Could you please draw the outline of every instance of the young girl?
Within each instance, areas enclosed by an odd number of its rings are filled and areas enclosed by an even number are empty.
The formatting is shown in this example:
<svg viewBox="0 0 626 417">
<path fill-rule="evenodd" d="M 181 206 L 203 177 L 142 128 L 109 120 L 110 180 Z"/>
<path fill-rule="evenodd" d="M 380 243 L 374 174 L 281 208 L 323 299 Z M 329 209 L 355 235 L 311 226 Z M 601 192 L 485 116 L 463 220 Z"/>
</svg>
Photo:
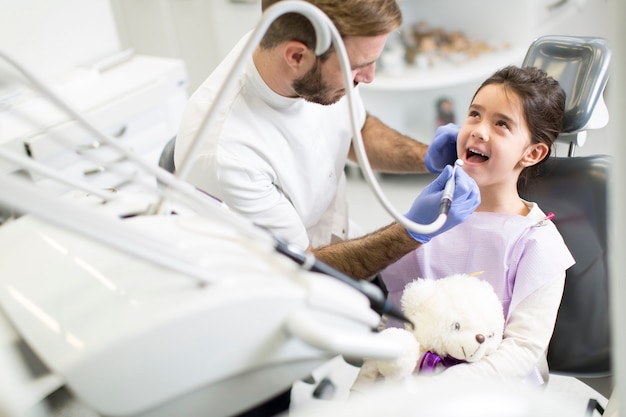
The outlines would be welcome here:
<svg viewBox="0 0 626 417">
<path fill-rule="evenodd" d="M 512 379 L 531 379 L 537 383 L 546 382 L 548 377 L 546 351 L 553 331 L 565 281 L 565 270 L 575 263 L 556 227 L 535 203 L 521 200 L 517 188 L 537 166 L 548 158 L 553 144 L 561 129 L 564 111 L 565 93 L 556 81 L 540 70 L 532 68 L 507 67 L 498 71 L 481 85 L 473 97 L 467 116 L 458 134 L 457 153 L 463 164 L 462 169 L 475 180 L 480 189 L 481 203 L 467 221 L 431 240 L 386 269 L 382 275 L 392 301 L 399 306 L 404 285 L 417 278 L 440 278 L 456 273 L 480 273 L 479 277 L 491 283 L 502 301 L 506 320 L 504 339 L 498 351 L 478 362 L 453 366 L 442 373 L 440 377 L 479 376 Z"/>
</svg>

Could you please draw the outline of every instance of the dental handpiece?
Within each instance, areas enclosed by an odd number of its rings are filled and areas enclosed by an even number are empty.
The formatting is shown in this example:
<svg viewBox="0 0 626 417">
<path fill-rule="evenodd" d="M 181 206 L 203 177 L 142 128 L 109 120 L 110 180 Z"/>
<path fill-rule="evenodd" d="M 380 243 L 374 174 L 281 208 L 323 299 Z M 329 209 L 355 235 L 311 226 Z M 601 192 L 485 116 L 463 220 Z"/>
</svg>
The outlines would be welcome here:
<svg viewBox="0 0 626 417">
<path fill-rule="evenodd" d="M 292 245 L 280 236 L 273 234 L 274 238 L 275 248 L 278 252 L 286 256 L 300 265 L 304 269 L 325 274 L 338 280 L 350 286 L 365 295 L 368 299 L 371 307 L 377 314 L 389 316 L 408 324 L 413 328 L 414 325 L 404 314 L 401 310 L 392 305 L 390 300 L 385 296 L 379 287 L 365 280 L 359 281 L 348 276 L 328 265 L 316 259 L 312 253 L 300 249 Z"/>
<path fill-rule="evenodd" d="M 463 160 L 457 159 L 454 164 L 452 169 L 452 173 L 451 177 L 447 181 L 443 193 L 440 205 L 439 212 L 441 214 L 447 215 L 449 213 L 454 193 L 455 185 L 455 174 L 457 167 L 461 167 L 463 164 Z"/>
</svg>

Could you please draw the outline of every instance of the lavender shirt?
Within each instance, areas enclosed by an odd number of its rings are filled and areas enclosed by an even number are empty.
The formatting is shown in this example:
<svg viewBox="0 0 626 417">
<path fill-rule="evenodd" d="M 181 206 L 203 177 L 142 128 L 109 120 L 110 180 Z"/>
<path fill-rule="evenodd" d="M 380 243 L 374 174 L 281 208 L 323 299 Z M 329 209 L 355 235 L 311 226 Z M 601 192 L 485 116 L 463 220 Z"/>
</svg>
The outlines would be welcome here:
<svg viewBox="0 0 626 417">
<path fill-rule="evenodd" d="M 411 252 L 384 270 L 381 276 L 389 292 L 389 298 L 396 307 L 400 308 L 400 301 L 404 287 L 411 281 L 417 278 L 427 278 L 438 279 L 457 273 L 470 273 L 483 271 L 478 277 L 489 282 L 495 290 L 503 304 L 505 318 L 528 296 L 541 287 L 551 279 L 560 275 L 575 262 L 560 234 L 552 222 L 544 219 L 545 215 L 535 203 L 527 203 L 531 210 L 527 216 L 504 214 L 488 212 L 475 212 L 465 222 L 434 238 L 430 242 Z M 389 325 L 399 325 L 390 321 Z"/>
</svg>

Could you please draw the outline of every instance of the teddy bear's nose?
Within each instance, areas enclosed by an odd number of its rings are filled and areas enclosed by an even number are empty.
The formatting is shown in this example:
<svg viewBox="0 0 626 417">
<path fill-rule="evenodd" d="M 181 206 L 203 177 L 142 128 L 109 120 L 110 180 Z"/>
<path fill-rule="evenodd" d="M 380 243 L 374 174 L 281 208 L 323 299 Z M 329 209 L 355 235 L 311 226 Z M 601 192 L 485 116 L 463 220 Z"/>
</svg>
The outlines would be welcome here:
<svg viewBox="0 0 626 417">
<path fill-rule="evenodd" d="M 481 344 L 485 342 L 485 336 L 482 334 L 476 334 L 476 341 L 480 344 Z"/>
</svg>

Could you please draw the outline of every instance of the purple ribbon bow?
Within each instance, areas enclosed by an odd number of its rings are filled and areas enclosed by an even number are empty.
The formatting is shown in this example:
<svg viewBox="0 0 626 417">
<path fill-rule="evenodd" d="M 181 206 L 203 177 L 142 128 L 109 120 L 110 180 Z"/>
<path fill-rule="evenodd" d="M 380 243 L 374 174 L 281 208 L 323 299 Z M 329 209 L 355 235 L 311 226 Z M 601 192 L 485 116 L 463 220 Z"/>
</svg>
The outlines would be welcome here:
<svg viewBox="0 0 626 417">
<path fill-rule="evenodd" d="M 418 372 L 434 372 L 437 366 L 440 364 L 446 368 L 455 365 L 466 362 L 465 361 L 457 359 L 448 355 L 442 358 L 442 357 L 432 352 L 428 351 L 423 356 L 420 362 Z"/>
</svg>

